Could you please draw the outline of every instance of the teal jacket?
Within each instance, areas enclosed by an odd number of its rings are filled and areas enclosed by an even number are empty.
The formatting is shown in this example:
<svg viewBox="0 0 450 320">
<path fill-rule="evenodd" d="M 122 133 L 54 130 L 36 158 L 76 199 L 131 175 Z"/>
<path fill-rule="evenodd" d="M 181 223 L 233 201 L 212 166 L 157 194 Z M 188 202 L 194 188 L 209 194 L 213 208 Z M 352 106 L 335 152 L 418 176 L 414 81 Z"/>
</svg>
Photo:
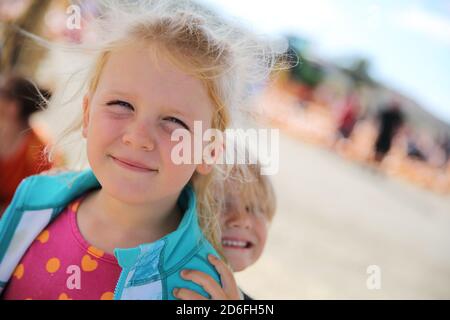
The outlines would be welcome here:
<svg viewBox="0 0 450 320">
<path fill-rule="evenodd" d="M 174 288 L 188 288 L 209 298 L 208 294 L 201 287 L 190 281 L 186 281 L 180 277 L 180 271 L 184 269 L 193 269 L 201 271 L 211 276 L 220 284 L 219 276 L 216 270 L 207 260 L 208 254 L 218 255 L 212 246 L 205 238 L 198 223 L 195 192 L 191 186 L 187 185 L 181 192 L 178 203 L 184 212 L 183 218 L 175 231 L 152 243 L 142 244 L 134 248 L 120 249 L 115 249 L 114 253 L 122 270 L 114 292 L 114 299 L 124 300 L 131 299 L 175 299 L 172 293 Z M 100 184 L 90 169 L 80 172 L 69 172 L 54 176 L 47 176 L 41 175 L 29 177 L 21 182 L 11 203 L 0 220 L 0 294 L 6 286 L 17 265 L 34 240 L 63 210 L 69 203 L 90 190 L 100 188 Z"/>
</svg>

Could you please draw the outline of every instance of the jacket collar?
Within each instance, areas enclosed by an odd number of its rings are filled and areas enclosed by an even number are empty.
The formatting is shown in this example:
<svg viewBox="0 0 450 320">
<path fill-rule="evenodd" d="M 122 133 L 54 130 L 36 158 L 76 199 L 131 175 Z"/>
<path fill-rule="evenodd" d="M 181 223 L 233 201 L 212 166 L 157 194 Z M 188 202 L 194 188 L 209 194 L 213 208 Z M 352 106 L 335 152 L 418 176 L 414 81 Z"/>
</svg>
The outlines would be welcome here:
<svg viewBox="0 0 450 320">
<path fill-rule="evenodd" d="M 165 270 L 173 268 L 180 264 L 184 259 L 188 259 L 197 252 L 198 247 L 203 244 L 204 238 L 198 223 L 196 204 L 196 196 L 192 187 L 189 183 L 183 189 L 178 200 L 178 204 L 184 213 L 181 221 L 176 230 L 168 234 L 162 238 L 152 243 L 142 244 L 134 248 L 121 249 L 117 248 L 114 252 L 118 261 L 122 268 L 129 268 L 136 265 L 146 255 L 158 248 L 156 251 L 164 250 L 162 257 Z M 37 192 L 29 192 L 24 200 L 26 207 L 24 210 L 34 210 L 53 207 L 58 214 L 63 209 L 72 201 L 90 190 L 102 187 L 90 168 L 80 172 L 69 172 L 54 176 L 35 176 L 30 183 L 30 189 L 39 191 Z M 41 190 L 48 190 L 44 197 Z"/>
</svg>

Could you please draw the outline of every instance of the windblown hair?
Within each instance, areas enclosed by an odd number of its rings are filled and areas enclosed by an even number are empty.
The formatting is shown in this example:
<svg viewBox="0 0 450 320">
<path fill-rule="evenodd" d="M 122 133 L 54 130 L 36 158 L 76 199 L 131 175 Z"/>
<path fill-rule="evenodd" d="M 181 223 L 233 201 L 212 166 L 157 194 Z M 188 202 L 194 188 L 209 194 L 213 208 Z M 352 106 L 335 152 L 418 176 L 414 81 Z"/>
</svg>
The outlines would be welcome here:
<svg viewBox="0 0 450 320">
<path fill-rule="evenodd" d="M 216 181 L 213 187 L 217 197 L 226 199 L 225 202 L 238 202 L 244 205 L 249 212 L 255 214 L 264 216 L 268 222 L 272 221 L 276 212 L 276 195 L 270 178 L 266 175 L 261 175 L 261 165 L 257 163 L 255 164 L 235 164 L 226 169 L 228 173 L 223 181 Z M 226 212 L 227 208 L 226 203 L 223 202 L 222 213 Z"/>
</svg>

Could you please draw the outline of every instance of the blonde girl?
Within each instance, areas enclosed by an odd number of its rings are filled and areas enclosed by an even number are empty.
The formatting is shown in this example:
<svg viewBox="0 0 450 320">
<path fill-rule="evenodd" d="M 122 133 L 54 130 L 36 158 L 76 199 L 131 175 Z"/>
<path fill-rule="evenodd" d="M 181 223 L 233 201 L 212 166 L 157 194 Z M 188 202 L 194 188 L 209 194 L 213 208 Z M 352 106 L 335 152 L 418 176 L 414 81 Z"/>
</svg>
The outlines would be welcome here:
<svg viewBox="0 0 450 320">
<path fill-rule="evenodd" d="M 176 129 L 185 130 L 192 135 L 194 121 L 201 121 L 203 130 L 211 128 L 223 130 L 230 124 L 231 116 L 242 102 L 252 82 L 267 75 L 275 63 L 276 52 L 248 32 L 193 1 L 167 0 L 160 1 L 108 1 L 103 4 L 99 18 L 92 23 L 96 42 L 81 44 L 80 49 L 85 50 L 90 58 L 86 70 L 68 79 L 82 86 L 68 104 L 64 99 L 64 92 L 57 92 L 49 107 L 64 110 L 64 118 L 60 118 L 63 128 L 56 147 L 76 148 L 69 141 L 84 141 L 89 168 L 80 172 L 73 171 L 51 176 L 34 176 L 22 182 L 0 223 L 0 285 L 4 299 L 174 299 L 173 289 L 181 287 L 190 289 L 205 297 L 210 297 L 201 286 L 181 278 L 181 269 L 197 270 L 207 274 L 220 284 L 219 274 L 208 262 L 208 254 L 219 258 L 220 246 L 219 226 L 216 213 L 223 200 L 212 195 L 209 186 L 218 176 L 214 165 L 205 162 L 176 165 L 170 155 L 177 142 L 170 138 Z M 80 101 L 74 108 L 73 101 Z"/>
</svg>

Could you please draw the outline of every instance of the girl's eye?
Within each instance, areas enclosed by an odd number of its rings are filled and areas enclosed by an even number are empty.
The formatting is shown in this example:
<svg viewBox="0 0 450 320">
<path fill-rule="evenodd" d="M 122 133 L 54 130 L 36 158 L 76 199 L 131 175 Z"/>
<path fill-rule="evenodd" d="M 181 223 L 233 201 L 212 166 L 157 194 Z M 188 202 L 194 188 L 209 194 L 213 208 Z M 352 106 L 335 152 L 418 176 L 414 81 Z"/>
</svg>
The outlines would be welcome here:
<svg viewBox="0 0 450 320">
<path fill-rule="evenodd" d="M 177 118 L 173 117 L 167 117 L 163 119 L 180 125 L 189 131 L 190 130 L 188 126 L 182 121 Z"/>
<path fill-rule="evenodd" d="M 108 106 L 115 105 L 119 106 L 133 110 L 134 110 L 133 106 L 129 103 L 125 101 L 119 100 L 114 100 L 107 103 Z"/>
</svg>

